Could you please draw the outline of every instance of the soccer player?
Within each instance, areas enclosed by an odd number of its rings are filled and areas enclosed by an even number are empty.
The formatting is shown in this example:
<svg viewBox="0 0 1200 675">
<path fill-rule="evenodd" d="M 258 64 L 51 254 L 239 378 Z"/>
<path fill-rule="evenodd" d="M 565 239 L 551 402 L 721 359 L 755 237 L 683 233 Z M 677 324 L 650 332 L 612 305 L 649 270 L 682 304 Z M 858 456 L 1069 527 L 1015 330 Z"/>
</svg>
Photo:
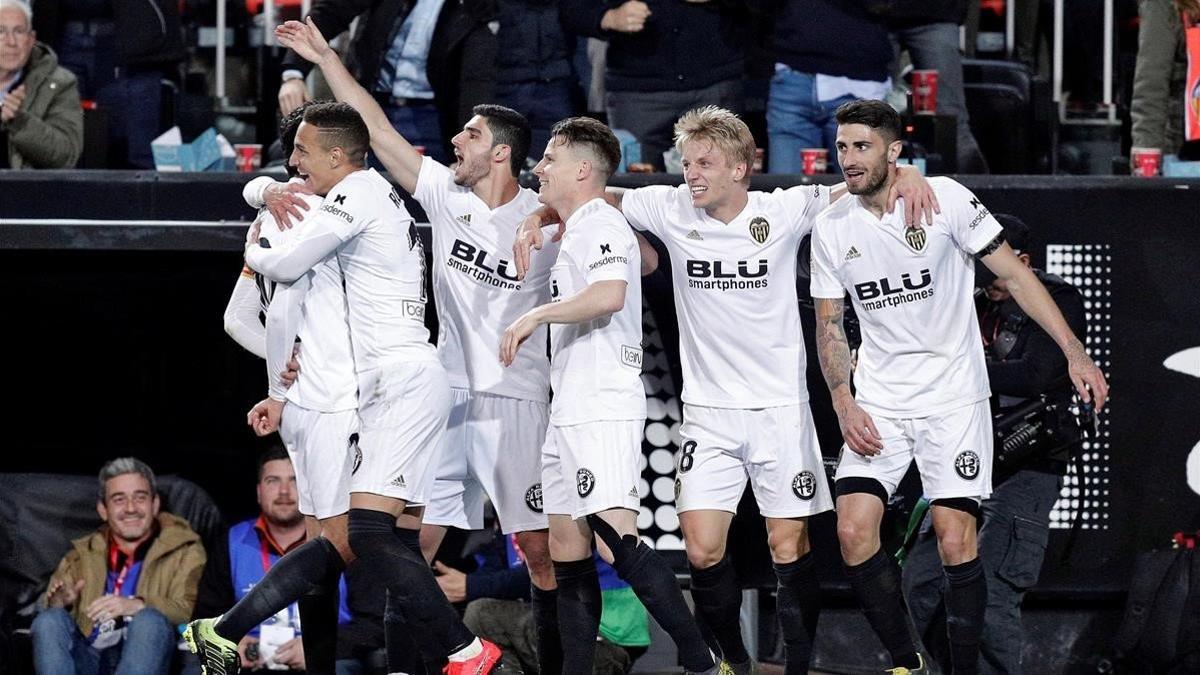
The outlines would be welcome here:
<svg viewBox="0 0 1200 675">
<path fill-rule="evenodd" d="M 558 615 L 564 655 L 563 673 L 591 672 L 601 608 L 600 587 L 591 552 L 594 534 L 602 555 L 634 590 L 650 612 L 676 642 L 686 672 L 721 672 L 711 655 L 666 563 L 637 536 L 641 449 L 646 411 L 642 380 L 640 255 L 638 243 L 621 214 L 604 201 L 604 184 L 620 161 L 620 144 L 607 126 L 589 118 L 569 118 L 554 125 L 544 156 L 535 169 L 541 185 L 539 199 L 563 217 L 566 228 L 551 274 L 551 301 L 524 314 L 505 330 L 500 346 L 500 359 L 507 367 L 517 360 L 521 345 L 542 326 L 551 324 L 551 382 L 555 394 L 542 457 L 543 506 L 550 520 L 550 548 L 558 583 Z"/>
<path fill-rule="evenodd" d="M 543 513 L 540 454 L 549 415 L 549 362 L 544 349 L 522 350 L 513 368 L 503 368 L 494 356 L 503 330 L 524 313 L 550 300 L 549 281 L 553 252 L 541 257 L 523 280 L 517 280 L 515 266 L 506 259 L 517 223 L 538 206 L 537 192 L 519 186 L 517 178 L 529 152 L 531 132 L 528 121 L 514 110 L 494 105 L 475 106 L 474 115 L 451 140 L 457 161 L 453 169 L 420 154 L 394 129 L 377 103 L 351 76 L 314 25 L 288 21 L 279 31 L 281 42 L 320 66 L 336 97 L 360 111 L 370 131 L 372 149 L 397 183 L 420 202 L 431 222 L 433 249 L 433 285 L 439 316 L 438 352 L 451 384 L 452 410 L 437 478 L 423 517 L 422 547 L 431 558 L 448 527 L 482 529 L 485 495 L 493 502 L 504 534 L 515 533 L 529 570 L 543 669 L 555 673 L 561 658 L 555 619 L 554 572 L 550 560 L 546 517 Z M 541 327 L 533 338 L 540 344 L 546 344 L 546 328 Z"/>
<path fill-rule="evenodd" d="M 975 257 L 1006 283 L 1020 307 L 1052 337 L 1068 359 L 1070 376 L 1082 400 L 1101 409 L 1108 395 L 1105 378 L 1074 335 L 1044 287 L 1006 244 L 1001 227 L 971 192 L 947 177 L 931 179 L 942 211 L 926 229 L 916 231 L 884 212 L 885 198 L 897 177 L 895 162 L 900 151 L 901 120 L 883 101 L 861 100 L 839 107 L 836 146 L 850 197 L 819 215 L 813 232 L 811 293 L 816 301 L 818 354 L 846 444 L 836 474 L 838 534 L 846 572 L 867 618 L 890 655 L 896 673 L 924 672 L 924 664 L 910 635 L 897 567 L 880 548 L 879 528 L 885 504 L 915 458 L 931 511 L 946 578 L 945 602 L 954 673 L 976 673 L 987 592 L 976 540 L 980 501 L 991 493 L 992 437 L 988 380 L 972 302 Z M 863 333 L 851 392 L 851 359 L 842 323 L 845 292 L 850 292 Z"/>
<path fill-rule="evenodd" d="M 496 647 L 471 635 L 444 597 L 424 559 L 405 545 L 392 528 L 408 503 L 424 503 L 428 498 L 450 404 L 449 386 L 424 324 L 425 303 L 423 248 L 414 223 L 391 184 L 364 163 L 370 136 L 360 115 L 346 104 L 328 103 L 309 107 L 297 133 L 293 161 L 314 192 L 327 199 L 298 235 L 282 248 L 248 244 L 246 255 L 248 266 L 277 281 L 293 282 L 334 252 L 342 268 L 358 388 L 360 429 L 354 442 L 348 533 L 349 549 L 402 605 L 406 618 L 426 628 L 438 651 L 449 659 L 448 673 L 488 673 L 501 656 Z M 307 574 L 342 568 L 343 557 L 331 549 L 307 559 Z M 210 642 L 206 635 L 201 645 L 207 655 Z"/>
<path fill-rule="evenodd" d="M 305 515 L 309 541 L 304 552 L 272 567 L 269 580 L 217 621 L 217 633 L 240 641 L 247 621 L 253 627 L 259 615 L 270 616 L 276 599 L 267 593 L 276 588 L 283 599 L 298 599 L 308 671 L 328 674 L 334 670 L 338 599 L 338 574 L 311 580 L 290 570 L 307 556 L 323 558 L 330 545 L 348 559 L 347 524 L 351 459 L 346 447 L 357 426 L 357 392 L 340 264 L 332 253 L 293 283 L 277 283 L 244 267 L 225 314 L 226 331 L 245 348 L 267 360 L 269 396 L 253 408 L 247 419 L 259 436 L 278 430 L 295 467 L 300 511 Z M 251 230 L 273 246 L 283 246 L 296 231 L 281 227 L 264 209 Z M 280 125 L 281 145 L 290 156 L 304 111 L 303 106 L 284 117 Z M 303 375 L 291 387 L 281 378 L 298 337 L 302 342 Z M 263 189 L 274 181 L 262 176 L 248 183 L 243 194 L 251 206 L 261 206 Z M 322 201 L 318 195 L 300 195 L 308 208 L 300 217 L 317 213 Z M 266 315 L 266 329 L 259 320 L 260 312 Z M 288 170 L 296 183 L 295 168 L 289 164 Z"/>
<path fill-rule="evenodd" d="M 739 674 L 752 672 L 753 662 L 744 645 L 739 626 L 741 591 L 726 552 L 727 532 L 748 478 L 765 521 L 778 583 L 779 613 L 790 673 L 806 671 L 819 609 L 819 588 L 807 535 L 807 517 L 833 508 L 807 397 L 804 346 L 795 286 L 797 252 L 817 213 L 845 191 L 812 184 L 769 193 L 748 190 L 755 143 L 748 126 L 730 111 L 712 105 L 685 113 L 675 125 L 676 146 L 683 156 L 686 185 L 608 191 L 608 196 L 636 229 L 654 233 L 665 243 L 672 261 L 674 293 L 679 314 L 684 407 L 677 467 L 677 507 L 688 557 L 697 612 L 711 630 L 724 657 Z M 542 225 L 555 219 L 544 213 L 541 222 L 529 221 L 517 243 L 519 262 Z M 926 195 L 927 187 L 914 170 L 911 185 L 899 188 L 907 195 Z M 911 208 L 930 206 L 922 197 L 908 200 Z"/>
</svg>

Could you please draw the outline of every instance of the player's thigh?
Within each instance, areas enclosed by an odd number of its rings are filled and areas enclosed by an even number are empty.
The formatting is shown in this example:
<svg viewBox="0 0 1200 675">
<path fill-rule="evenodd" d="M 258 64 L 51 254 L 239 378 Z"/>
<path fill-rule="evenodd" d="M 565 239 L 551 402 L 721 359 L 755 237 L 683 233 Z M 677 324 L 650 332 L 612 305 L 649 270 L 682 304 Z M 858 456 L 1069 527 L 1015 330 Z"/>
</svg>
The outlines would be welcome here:
<svg viewBox="0 0 1200 675">
<path fill-rule="evenodd" d="M 875 480 L 881 485 L 888 497 L 894 493 L 912 461 L 914 448 L 913 440 L 905 421 L 872 414 L 874 423 L 882 438 L 883 450 L 876 456 L 864 456 L 857 453 L 844 444 L 841 449 L 837 470 L 835 474 L 835 490 L 840 495 L 840 489 L 836 483 L 846 478 L 862 478 Z M 841 510 L 841 501 L 839 497 L 837 509 Z"/>
<path fill-rule="evenodd" d="M 925 496 L 930 499 L 962 497 L 984 499 L 990 496 L 993 448 L 992 424 L 988 400 L 960 407 L 939 415 L 921 419 L 914 422 L 916 441 L 915 456 L 920 473 Z"/>
<path fill-rule="evenodd" d="M 547 522 L 542 508 L 541 457 L 549 415 L 548 406 L 544 403 L 500 396 L 476 395 L 470 404 L 467 424 L 470 436 L 468 452 L 472 476 L 490 498 L 496 510 L 504 534 L 547 528 Z"/>
<path fill-rule="evenodd" d="M 697 406 L 684 404 L 683 421 L 680 430 L 680 445 L 676 459 L 676 510 L 681 513 L 697 510 L 715 510 L 735 513 L 747 480 L 742 452 L 744 445 L 741 438 L 740 419 L 735 410 Z"/>
<path fill-rule="evenodd" d="M 483 490 L 470 478 L 468 447 L 472 435 L 468 427 L 469 406 L 471 397 L 469 390 L 461 388 L 452 388 L 450 411 L 445 432 L 442 438 L 439 463 L 434 481 L 423 517 L 425 523 L 469 530 L 483 528 Z"/>
<path fill-rule="evenodd" d="M 345 513 L 349 507 L 350 476 L 356 457 L 357 412 L 353 410 L 325 413 L 289 403 L 285 406 L 280 427 L 280 436 L 291 458 L 296 476 L 300 513 L 322 519 Z"/>
<path fill-rule="evenodd" d="M 791 519 L 806 517 L 833 509 L 833 497 L 825 472 L 814 423 L 809 406 L 805 403 L 744 412 L 749 438 L 747 470 L 761 514 L 769 518 Z"/>
<path fill-rule="evenodd" d="M 584 423 L 556 428 L 562 479 L 574 481 L 574 517 L 580 518 L 614 508 L 627 509 L 636 514 L 640 506 L 639 490 L 642 442 L 644 433 L 644 420 L 615 420 Z"/>
<path fill-rule="evenodd" d="M 729 528 L 734 514 L 728 511 L 709 509 L 699 509 L 679 513 L 680 528 L 683 536 L 689 562 L 694 567 L 703 569 L 719 563 L 725 557 Z"/>
<path fill-rule="evenodd" d="M 359 448 L 362 453 L 362 462 L 352 476 L 352 492 L 370 494 L 417 504 L 426 504 L 434 482 L 434 471 L 439 464 L 443 437 L 450 408 L 451 394 L 441 364 L 430 362 L 395 366 L 375 375 L 369 383 L 372 393 L 365 404 L 360 404 Z"/>
</svg>

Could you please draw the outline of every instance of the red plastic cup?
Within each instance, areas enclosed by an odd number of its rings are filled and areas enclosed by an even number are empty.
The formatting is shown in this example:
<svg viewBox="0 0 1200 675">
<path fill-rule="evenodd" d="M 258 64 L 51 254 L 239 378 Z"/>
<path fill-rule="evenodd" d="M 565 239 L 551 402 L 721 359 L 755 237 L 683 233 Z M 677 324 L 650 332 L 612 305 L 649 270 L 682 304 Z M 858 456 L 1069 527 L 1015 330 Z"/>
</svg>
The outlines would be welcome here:
<svg viewBox="0 0 1200 675">
<path fill-rule="evenodd" d="M 262 148 L 262 144 L 237 144 L 234 146 L 235 152 L 235 163 L 238 172 L 252 172 L 258 170 L 261 166 Z"/>
<path fill-rule="evenodd" d="M 802 171 L 804 175 L 824 174 L 827 170 L 827 159 L 828 151 L 824 148 L 805 148 L 801 150 L 801 159 Z"/>
<path fill-rule="evenodd" d="M 1131 172 L 1133 176 L 1150 177 L 1159 175 L 1161 170 L 1162 158 L 1162 153 L 1161 149 L 1155 148 L 1147 148 L 1135 147 L 1131 149 Z"/>
<path fill-rule="evenodd" d="M 912 80 L 912 102 L 914 114 L 931 115 L 936 114 L 938 82 L 938 70 L 913 70 L 911 74 Z"/>
</svg>

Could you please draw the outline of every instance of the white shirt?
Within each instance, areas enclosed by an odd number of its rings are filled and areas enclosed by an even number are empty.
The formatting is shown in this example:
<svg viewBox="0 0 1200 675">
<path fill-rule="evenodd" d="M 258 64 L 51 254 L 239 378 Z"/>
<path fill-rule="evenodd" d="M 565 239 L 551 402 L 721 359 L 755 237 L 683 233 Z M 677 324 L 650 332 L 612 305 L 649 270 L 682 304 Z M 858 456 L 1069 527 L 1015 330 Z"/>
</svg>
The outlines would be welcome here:
<svg viewBox="0 0 1200 675">
<path fill-rule="evenodd" d="M 562 426 L 598 421 L 639 420 L 646 417 L 645 391 L 641 379 L 642 357 L 641 264 L 638 244 L 621 213 L 599 198 L 582 205 L 568 220 L 560 250 L 551 272 L 551 295 L 554 302 L 569 299 L 598 281 L 621 280 L 627 283 L 624 306 L 619 312 L 587 322 L 551 325 L 551 380 L 554 396 L 551 406 L 551 424 Z"/>
<path fill-rule="evenodd" d="M 863 332 L 854 377 L 857 401 L 869 412 L 896 418 L 927 417 L 988 398 L 990 392 L 973 299 L 974 255 L 1000 235 L 1002 228 L 970 191 L 950 178 L 936 177 L 928 179 L 943 210 L 925 230 L 905 230 L 901 206 L 879 220 L 852 197 L 838 202 L 818 216 L 813 235 L 812 295 L 816 298 L 841 298 L 849 291 Z"/>
<path fill-rule="evenodd" d="M 549 360 L 546 354 L 547 329 L 538 327 L 518 353 L 512 366 L 506 368 L 499 362 L 498 352 L 504 330 L 524 313 L 550 301 L 549 276 L 559 245 L 549 242 L 533 257 L 524 281 L 516 278 L 515 264 L 509 260 L 516 229 L 522 218 L 539 208 L 536 192 L 522 187 L 515 198 L 493 210 L 469 188 L 454 184 L 453 171 L 427 156 L 422 163 L 414 195 L 430 218 L 432 233 L 433 289 L 439 316 L 438 352 L 452 387 L 546 403 L 549 390 Z"/>
<path fill-rule="evenodd" d="M 331 253 L 293 284 L 278 284 L 266 309 L 266 360 L 272 395 L 310 410 L 332 412 L 357 409 L 357 387 L 341 269 L 335 253 Z M 265 210 L 261 217 L 261 238 L 268 240 L 272 246 L 283 246 L 305 228 L 306 221 L 318 212 L 323 200 L 316 195 L 297 195 L 310 206 L 294 230 L 279 228 L 277 221 Z M 279 374 L 285 370 L 297 337 L 301 344 L 298 360 L 301 366 L 299 377 L 289 388 L 279 382 Z"/>
<path fill-rule="evenodd" d="M 750 191 L 746 208 L 727 225 L 693 206 L 688 188 L 682 187 L 651 186 L 624 192 L 622 211 L 634 227 L 652 232 L 664 242 L 670 254 L 674 290 L 680 327 L 681 357 L 684 378 L 682 398 L 685 403 L 711 407 L 746 409 L 791 405 L 807 401 L 806 360 L 795 285 L 798 245 L 811 228 L 817 213 L 829 203 L 829 188 L 819 185 L 799 186 L 769 193 Z"/>
<path fill-rule="evenodd" d="M 429 332 L 424 323 L 425 298 L 423 247 L 412 217 L 390 183 L 371 168 L 351 173 L 330 190 L 322 206 L 293 241 L 283 248 L 248 247 L 246 259 L 250 267 L 277 281 L 293 281 L 334 250 L 343 273 L 355 367 L 359 375 L 396 363 L 437 361 L 436 352 L 428 341 Z"/>
</svg>

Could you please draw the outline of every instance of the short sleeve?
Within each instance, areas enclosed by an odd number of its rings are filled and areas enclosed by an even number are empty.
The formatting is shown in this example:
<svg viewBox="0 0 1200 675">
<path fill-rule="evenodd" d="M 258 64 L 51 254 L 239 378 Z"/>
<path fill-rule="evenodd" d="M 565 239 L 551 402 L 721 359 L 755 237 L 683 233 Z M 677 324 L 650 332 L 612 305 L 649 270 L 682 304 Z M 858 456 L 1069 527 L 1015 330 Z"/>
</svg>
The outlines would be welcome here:
<svg viewBox="0 0 1200 675">
<path fill-rule="evenodd" d="M 437 221 L 433 214 L 443 209 L 446 203 L 448 194 L 453 184 L 453 170 L 427 156 L 423 158 L 416 182 L 414 197 L 421 205 L 432 223 Z"/>
<path fill-rule="evenodd" d="M 621 211 L 629 222 L 635 229 L 651 232 L 657 236 L 662 237 L 667 225 L 669 208 L 672 202 L 677 199 L 684 188 L 664 186 L 646 186 L 640 188 L 625 190 L 621 202 Z"/>
<path fill-rule="evenodd" d="M 811 240 L 811 270 L 810 293 L 813 298 L 844 298 L 845 290 L 837 277 L 835 263 L 836 258 L 832 252 L 833 242 L 832 237 L 828 236 L 829 228 L 814 227 Z"/>
<path fill-rule="evenodd" d="M 626 225 L 613 222 L 607 222 L 592 230 L 582 243 L 582 250 L 576 249 L 575 256 L 582 268 L 583 276 L 589 285 L 598 281 L 617 280 L 629 282 L 640 269 L 640 257 L 636 239 Z"/>
<path fill-rule="evenodd" d="M 340 240 L 344 242 L 361 232 L 374 212 L 379 188 L 367 180 L 351 178 L 343 181 L 330 191 L 313 219 L 322 225 L 324 230 L 336 234 Z"/>
<path fill-rule="evenodd" d="M 942 205 L 947 221 L 951 236 L 959 248 L 971 255 L 977 254 L 1002 233 L 1002 227 L 974 194 L 970 190 L 958 183 L 949 179 L 945 179 L 945 188 L 939 191 L 939 201 Z"/>
<path fill-rule="evenodd" d="M 813 229 L 817 215 L 830 204 L 830 189 L 826 186 L 818 184 L 812 185 L 800 185 L 785 189 L 778 188 L 771 194 L 773 198 L 781 201 L 785 212 L 793 218 L 790 224 L 797 229 L 801 238 Z"/>
</svg>

